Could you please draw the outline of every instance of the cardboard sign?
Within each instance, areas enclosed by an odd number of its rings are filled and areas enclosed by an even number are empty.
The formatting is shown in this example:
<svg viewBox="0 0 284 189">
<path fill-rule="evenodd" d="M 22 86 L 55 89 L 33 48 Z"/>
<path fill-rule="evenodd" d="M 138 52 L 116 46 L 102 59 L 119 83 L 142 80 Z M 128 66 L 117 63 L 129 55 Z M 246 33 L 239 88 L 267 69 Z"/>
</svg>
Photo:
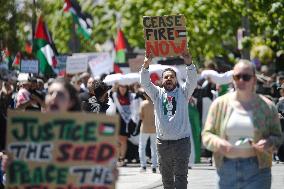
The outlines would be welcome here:
<svg viewBox="0 0 284 189">
<path fill-rule="evenodd" d="M 11 189 L 83 189 L 87 188 L 94 189 L 112 189 L 115 187 L 113 171 L 115 166 L 116 158 L 116 150 L 119 121 L 118 116 L 110 116 L 94 114 L 80 113 L 49 113 L 31 112 L 9 111 L 8 114 L 7 140 L 7 147 L 8 153 L 12 156 L 11 161 L 7 169 L 7 183 L 6 188 Z"/>
<path fill-rule="evenodd" d="M 67 56 L 66 69 L 66 73 L 69 74 L 75 74 L 79 73 L 86 72 L 88 67 L 88 57 L 86 56 L 69 56 L 68 58 Z"/>
<path fill-rule="evenodd" d="M 134 58 L 128 59 L 128 62 L 130 69 L 131 72 L 139 72 L 144 62 L 144 57 L 145 59 L 144 55 L 138 55 Z"/>
<path fill-rule="evenodd" d="M 154 57 L 161 57 L 178 56 L 182 54 L 187 48 L 187 39 L 186 34 L 185 17 L 182 15 L 174 15 L 172 16 L 154 16 L 156 17 L 145 16 L 143 17 L 144 35 L 146 52 L 151 52 Z"/>
<path fill-rule="evenodd" d="M 89 61 L 88 63 L 91 70 L 92 74 L 94 77 L 102 75 L 104 73 L 111 73 L 113 70 L 113 62 L 112 58 L 108 52 L 104 52 L 102 53 L 96 55 L 98 56 L 91 56 L 89 57 Z"/>
<path fill-rule="evenodd" d="M 25 73 L 31 73 L 38 74 L 39 72 L 39 64 L 38 60 L 21 60 L 20 65 L 20 72 Z"/>
</svg>

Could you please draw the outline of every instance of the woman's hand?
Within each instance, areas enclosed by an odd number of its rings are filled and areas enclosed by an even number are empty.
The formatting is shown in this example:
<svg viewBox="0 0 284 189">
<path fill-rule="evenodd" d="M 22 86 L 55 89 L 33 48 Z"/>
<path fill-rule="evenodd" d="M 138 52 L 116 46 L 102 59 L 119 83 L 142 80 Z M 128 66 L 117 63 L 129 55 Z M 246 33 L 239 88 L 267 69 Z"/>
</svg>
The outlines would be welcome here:
<svg viewBox="0 0 284 189">
<path fill-rule="evenodd" d="M 217 153 L 218 152 L 224 155 L 231 151 L 233 147 L 229 142 L 223 139 L 220 139 L 218 143 L 217 149 Z"/>
<path fill-rule="evenodd" d="M 256 143 L 252 143 L 252 147 L 256 150 L 260 152 L 273 152 L 273 147 L 269 145 L 268 141 L 266 139 L 262 139 L 260 140 Z"/>
</svg>

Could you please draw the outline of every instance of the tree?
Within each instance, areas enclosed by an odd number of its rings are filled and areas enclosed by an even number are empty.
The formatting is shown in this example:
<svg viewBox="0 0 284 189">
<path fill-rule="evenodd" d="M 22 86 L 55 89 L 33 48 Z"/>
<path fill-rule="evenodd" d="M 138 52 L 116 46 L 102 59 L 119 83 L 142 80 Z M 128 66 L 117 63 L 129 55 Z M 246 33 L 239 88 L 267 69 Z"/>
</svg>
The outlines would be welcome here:
<svg viewBox="0 0 284 189">
<path fill-rule="evenodd" d="M 246 19 L 248 26 L 248 31 L 249 35 L 244 42 L 246 47 L 251 48 L 255 38 L 262 38 L 265 44 L 275 52 L 283 50 L 284 44 L 284 13 L 283 15 L 284 2 L 273 0 L 270 1 L 256 0 L 186 0 L 106 0 L 96 4 L 94 0 L 79 0 L 83 11 L 89 13 L 93 16 L 94 26 L 92 36 L 92 40 L 87 40 L 80 36 L 79 37 L 81 43 L 80 50 L 82 52 L 96 51 L 95 44 L 104 42 L 108 39 L 114 38 L 117 29 L 116 16 L 117 12 L 121 14 L 121 27 L 131 46 L 140 48 L 144 48 L 142 19 L 144 15 L 151 16 L 163 15 L 184 14 L 187 20 L 188 45 L 193 55 L 194 59 L 200 62 L 207 58 L 212 58 L 218 56 L 229 57 L 233 58 L 241 55 L 237 48 L 236 34 L 238 28 L 243 26 Z M 71 30 L 73 21 L 70 14 L 63 12 L 63 1 L 53 0 L 37 0 L 37 10 L 43 13 L 49 28 L 53 36 L 57 48 L 60 53 L 70 53 Z M 18 31 L 17 39 L 23 42 L 24 36 L 23 26 L 28 22 L 17 19 Z M 11 26 L 3 24 L 1 19 L 0 32 L 4 31 Z M 1 6 L 1 10 L 5 7 L 15 1 L 4 1 Z M 28 11 L 25 8 L 23 13 L 17 13 L 28 17 Z M 4 15 L 5 9 L 0 15 Z M 5 36 L 11 36 L 5 32 Z"/>
</svg>

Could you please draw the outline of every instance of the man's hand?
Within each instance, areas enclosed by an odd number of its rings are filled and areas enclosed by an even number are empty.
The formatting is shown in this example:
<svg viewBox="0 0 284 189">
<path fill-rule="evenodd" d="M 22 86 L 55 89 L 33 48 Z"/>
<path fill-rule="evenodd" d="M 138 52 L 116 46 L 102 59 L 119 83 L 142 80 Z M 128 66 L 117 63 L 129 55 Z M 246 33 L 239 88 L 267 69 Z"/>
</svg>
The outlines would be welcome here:
<svg viewBox="0 0 284 189">
<path fill-rule="evenodd" d="M 143 68 L 148 69 L 149 67 L 149 65 L 152 60 L 153 56 L 151 52 L 145 52 L 145 56 L 144 61 Z"/>
<path fill-rule="evenodd" d="M 187 65 L 191 65 L 192 63 L 192 57 L 190 53 L 186 50 L 182 53 L 182 56 L 184 59 L 185 64 Z"/>
</svg>

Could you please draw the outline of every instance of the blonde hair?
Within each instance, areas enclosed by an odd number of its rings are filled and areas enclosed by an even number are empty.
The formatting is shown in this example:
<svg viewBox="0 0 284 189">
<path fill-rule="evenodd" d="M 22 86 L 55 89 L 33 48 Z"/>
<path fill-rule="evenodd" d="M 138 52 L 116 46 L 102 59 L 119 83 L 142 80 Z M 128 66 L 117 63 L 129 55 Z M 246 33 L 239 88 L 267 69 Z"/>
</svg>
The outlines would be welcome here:
<svg viewBox="0 0 284 189">
<path fill-rule="evenodd" d="M 253 72 L 253 74 L 256 78 L 256 68 L 254 64 L 250 61 L 246 59 L 241 59 L 235 64 L 234 68 L 234 70 L 236 66 L 240 64 L 246 65 L 250 67 Z M 253 88 L 252 87 L 252 92 L 255 93 L 256 93 L 256 82 Z"/>
<path fill-rule="evenodd" d="M 253 71 L 253 75 L 257 74 L 256 73 L 256 68 L 254 64 L 250 61 L 246 59 L 241 59 L 235 64 L 234 68 L 238 65 L 240 64 L 247 65 L 250 67 L 251 67 L 252 71 Z"/>
</svg>

